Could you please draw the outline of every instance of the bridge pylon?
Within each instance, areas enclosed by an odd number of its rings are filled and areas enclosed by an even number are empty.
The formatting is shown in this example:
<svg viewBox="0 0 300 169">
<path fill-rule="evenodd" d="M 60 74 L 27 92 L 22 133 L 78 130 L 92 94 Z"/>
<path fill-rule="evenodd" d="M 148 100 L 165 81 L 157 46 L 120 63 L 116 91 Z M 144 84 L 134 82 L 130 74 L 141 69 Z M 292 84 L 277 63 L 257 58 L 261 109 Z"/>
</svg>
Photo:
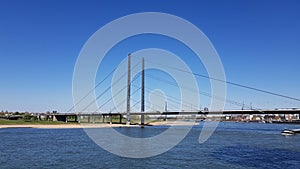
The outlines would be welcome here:
<svg viewBox="0 0 300 169">
<path fill-rule="evenodd" d="M 144 96 L 145 92 L 145 89 L 144 91 L 145 87 L 145 80 L 144 75 L 145 77 L 144 64 L 144 58 L 142 58 L 142 75 L 141 80 L 142 78 L 141 83 L 141 112 L 143 113 L 145 108 L 145 104 L 144 100 L 145 101 L 144 99 L 145 95 Z M 144 114 L 141 114 L 141 125 L 144 125 Z"/>
<path fill-rule="evenodd" d="M 130 89 L 131 85 L 131 56 L 132 55 L 128 54 L 128 70 L 127 74 L 128 72 L 127 87 L 127 102 L 126 117 L 126 125 L 130 125 L 130 97 L 131 87 Z"/>
</svg>

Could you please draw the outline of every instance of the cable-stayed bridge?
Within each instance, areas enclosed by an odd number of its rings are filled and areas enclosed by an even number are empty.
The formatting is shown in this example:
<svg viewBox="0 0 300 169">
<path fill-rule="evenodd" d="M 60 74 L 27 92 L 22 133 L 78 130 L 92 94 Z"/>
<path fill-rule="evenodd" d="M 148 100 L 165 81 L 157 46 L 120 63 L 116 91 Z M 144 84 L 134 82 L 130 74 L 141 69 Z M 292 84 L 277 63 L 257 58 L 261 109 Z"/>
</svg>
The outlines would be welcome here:
<svg viewBox="0 0 300 169">
<path fill-rule="evenodd" d="M 186 101 L 182 101 L 182 100 L 170 95 L 165 95 L 168 99 L 168 103 L 164 103 L 164 106 L 158 105 L 151 103 L 152 107 L 145 102 L 145 92 L 150 92 L 154 89 L 145 86 L 145 79 L 148 78 L 164 84 L 165 86 L 178 87 L 177 83 L 164 78 L 159 77 L 154 74 L 145 74 L 145 62 L 144 58 L 137 64 L 131 67 L 131 57 L 129 53 L 128 57 L 127 70 L 117 79 L 115 80 L 113 84 L 107 87 L 96 97 L 96 101 L 105 96 L 111 89 L 115 85 L 127 76 L 127 84 L 125 84 L 112 96 L 107 98 L 100 104 L 98 109 L 92 111 L 88 109 L 94 101 L 85 105 L 82 109 L 76 111 L 76 113 L 72 113 L 77 104 L 81 104 L 87 97 L 91 93 L 108 79 L 114 72 L 116 68 L 110 72 L 92 89 L 69 109 L 68 113 L 60 114 L 55 114 L 56 119 L 60 121 L 67 121 L 67 117 L 75 117 L 75 121 L 79 121 L 80 116 L 92 117 L 101 116 L 103 120 L 107 115 L 111 120 L 113 116 L 119 116 L 121 122 L 122 118 L 126 116 L 126 124 L 130 124 L 130 115 L 140 116 L 141 124 L 144 124 L 144 115 L 156 115 L 160 116 L 165 115 L 222 115 L 247 114 L 300 114 L 300 109 L 295 108 L 274 110 L 262 109 L 233 100 L 212 95 L 208 92 L 200 91 L 195 91 L 187 86 L 180 86 L 192 92 L 212 98 L 214 98 L 220 101 L 234 105 L 242 108 L 242 110 L 209 110 L 206 108 L 202 109 Z M 227 81 L 224 81 L 216 78 L 203 75 L 196 73 L 186 71 L 176 67 L 172 67 L 158 63 L 154 63 L 178 71 L 191 74 L 195 76 L 208 79 L 251 90 L 267 94 L 275 97 L 279 97 L 298 102 L 300 102 L 300 99 L 264 90 L 249 86 Z M 114 97 L 125 91 L 126 93 L 126 99 L 122 100 L 109 111 L 101 112 L 99 111 L 112 102 Z M 131 79 L 131 71 L 138 68 L 141 62 L 141 68 L 137 76 Z M 190 107 L 190 110 L 178 110 L 180 104 L 185 107 Z M 140 101 L 132 97 L 140 92 Z M 125 109 L 121 112 L 116 108 L 121 106 L 119 105 L 124 105 Z M 153 109 L 153 106 L 160 107 L 160 109 L 164 109 L 164 111 L 160 111 Z M 133 84 L 139 79 L 141 80 L 140 85 Z M 137 105 L 140 109 L 140 111 L 133 110 Z M 152 93 L 158 97 L 164 97 L 156 93 Z M 170 109 L 172 104 L 173 110 Z"/>
</svg>

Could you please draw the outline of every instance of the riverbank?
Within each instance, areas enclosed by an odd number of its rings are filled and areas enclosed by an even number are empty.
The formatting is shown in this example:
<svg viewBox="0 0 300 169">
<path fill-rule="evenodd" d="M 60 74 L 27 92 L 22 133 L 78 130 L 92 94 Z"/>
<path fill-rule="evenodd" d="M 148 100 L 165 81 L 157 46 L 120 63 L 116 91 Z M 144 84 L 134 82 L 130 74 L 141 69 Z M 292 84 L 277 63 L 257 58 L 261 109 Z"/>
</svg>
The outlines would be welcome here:
<svg viewBox="0 0 300 169">
<path fill-rule="evenodd" d="M 92 124 L 86 123 L 78 124 L 74 123 L 70 124 L 65 123 L 67 124 L 4 124 L 0 125 L 0 129 L 3 128 L 35 128 L 54 129 L 62 129 L 67 128 L 65 129 L 78 128 L 96 128 L 115 127 L 139 127 L 142 126 L 137 124 L 128 126 L 124 124 L 108 124 L 104 123 L 98 124 Z M 198 121 L 197 123 L 190 121 L 175 121 L 177 122 L 171 121 L 165 121 L 161 122 L 151 122 L 145 125 L 146 126 L 189 126 L 198 125 Z"/>
<path fill-rule="evenodd" d="M 21 125 L 0 125 L 0 129 L 3 128 L 33 128 L 50 129 L 61 129 L 84 128 L 97 128 L 114 127 L 126 127 L 126 125 L 122 124 L 23 124 Z M 129 127 L 134 126 L 136 125 L 132 125 Z"/>
</svg>

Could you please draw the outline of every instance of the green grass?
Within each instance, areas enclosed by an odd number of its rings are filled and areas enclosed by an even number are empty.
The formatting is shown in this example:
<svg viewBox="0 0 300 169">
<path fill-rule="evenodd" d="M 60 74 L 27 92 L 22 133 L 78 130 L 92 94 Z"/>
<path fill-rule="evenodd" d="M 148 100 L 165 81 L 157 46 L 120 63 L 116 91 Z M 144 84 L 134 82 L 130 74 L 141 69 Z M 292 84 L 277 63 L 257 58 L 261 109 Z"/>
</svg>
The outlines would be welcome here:
<svg viewBox="0 0 300 169">
<path fill-rule="evenodd" d="M 22 120 L 10 120 L 0 119 L 0 125 L 24 125 L 28 124 L 29 125 L 34 124 L 38 125 L 47 124 L 54 124 L 52 125 L 61 124 L 75 124 L 71 122 L 66 123 L 64 122 L 47 121 L 38 121 Z"/>
<path fill-rule="evenodd" d="M 47 125 L 51 125 L 68 124 L 79 124 L 76 122 L 67 122 L 69 123 L 54 121 L 46 121 L 30 120 L 26 120 L 22 119 L 18 120 L 11 120 L 1 119 L 0 117 L 0 125 L 35 125 L 33 124 L 39 125 L 43 125 L 43 124 Z M 137 116 L 131 116 L 131 124 L 140 124 L 141 121 L 139 117 Z M 160 122 L 164 120 L 162 119 L 151 119 L 148 117 L 145 118 L 145 123 L 154 122 Z M 119 118 L 112 117 L 112 122 L 113 124 L 117 124 L 120 122 Z M 87 123 L 88 122 L 87 118 L 85 118 L 80 120 L 82 124 L 83 123 Z M 96 118 L 96 123 L 102 123 L 102 119 L 100 118 Z M 126 118 L 122 118 L 122 124 L 126 124 Z M 109 123 L 109 118 L 105 118 L 104 123 Z M 93 123 L 93 118 L 91 118 L 89 123 Z"/>
</svg>

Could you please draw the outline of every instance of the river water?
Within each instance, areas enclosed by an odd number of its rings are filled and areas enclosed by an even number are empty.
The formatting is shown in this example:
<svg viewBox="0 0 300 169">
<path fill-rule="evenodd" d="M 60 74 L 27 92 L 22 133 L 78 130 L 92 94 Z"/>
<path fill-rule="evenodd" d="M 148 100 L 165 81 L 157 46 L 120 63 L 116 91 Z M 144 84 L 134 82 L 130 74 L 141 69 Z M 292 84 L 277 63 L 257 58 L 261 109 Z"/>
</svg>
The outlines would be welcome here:
<svg viewBox="0 0 300 169">
<path fill-rule="evenodd" d="M 169 151 L 160 155 L 148 158 L 136 159 L 121 157 L 110 153 L 97 146 L 86 134 L 83 129 L 46 129 L 20 128 L 0 129 L 0 168 L 104 168 L 168 168 L 172 169 L 177 168 L 273 168 L 300 168 L 300 135 L 288 136 L 283 136 L 279 133 L 285 128 L 300 128 L 300 125 L 249 123 L 222 122 L 209 140 L 202 144 L 198 144 L 198 138 L 202 128 L 202 124 L 194 127 L 183 141 Z M 131 137 L 152 136 L 160 133 L 168 128 L 165 126 L 153 126 L 142 128 L 116 128 L 120 133 L 128 133 Z"/>
</svg>

